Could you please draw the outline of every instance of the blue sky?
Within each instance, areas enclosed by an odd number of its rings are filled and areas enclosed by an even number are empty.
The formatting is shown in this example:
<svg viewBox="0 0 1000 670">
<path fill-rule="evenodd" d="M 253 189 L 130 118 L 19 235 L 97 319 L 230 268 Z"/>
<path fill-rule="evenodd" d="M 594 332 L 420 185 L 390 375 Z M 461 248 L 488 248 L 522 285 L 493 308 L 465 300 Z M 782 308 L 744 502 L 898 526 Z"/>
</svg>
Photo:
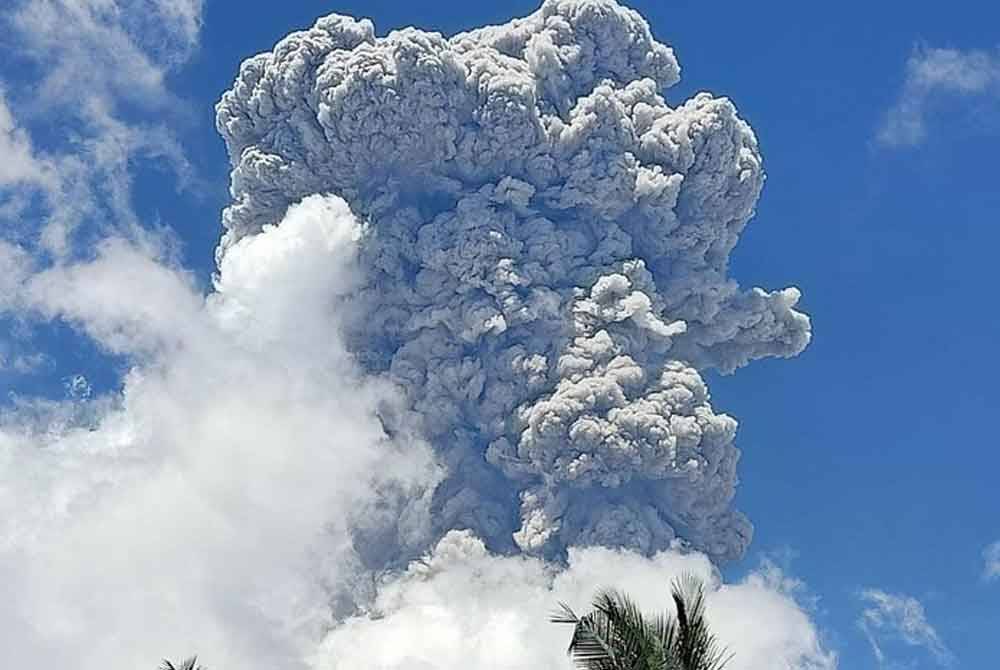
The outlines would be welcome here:
<svg viewBox="0 0 1000 670">
<path fill-rule="evenodd" d="M 748 558 L 723 569 L 735 579 L 768 558 L 802 581 L 818 627 L 843 668 L 987 667 L 994 657 L 991 634 L 1000 628 L 1000 582 L 985 578 L 984 549 L 1000 537 L 999 456 L 995 434 L 1000 319 L 993 308 L 1000 200 L 994 157 L 1000 149 L 1000 10 L 972 0 L 947 4 L 844 2 L 825 8 L 789 3 L 634 2 L 657 38 L 673 47 L 682 67 L 682 81 L 666 95 L 676 103 L 703 89 L 731 98 L 760 140 L 768 180 L 756 212 L 733 255 L 731 273 L 743 286 L 798 286 L 813 324 L 813 343 L 795 360 L 760 360 L 731 376 L 708 375 L 715 407 L 740 419 L 739 505 L 757 527 Z M 143 227 L 167 227 L 177 237 L 180 261 L 202 288 L 210 285 L 221 210 L 228 202 L 228 158 L 213 123 L 213 105 L 232 82 L 241 61 L 330 11 L 373 18 L 378 34 L 409 25 L 451 33 L 533 12 L 535 2 L 327 2 L 261 3 L 250 12 L 244 2 L 207 1 L 197 42 L 167 74 L 168 106 L 122 103 L 118 118 L 128 124 L 157 124 L 169 129 L 190 165 L 190 178 L 179 186 L 171 159 L 140 157 L 130 163 L 128 203 Z M 97 394 L 118 385 L 125 362 L 63 325 L 8 322 L 7 346 L 24 355 L 43 353 L 48 362 L 27 372 L 0 367 L 3 395 L 63 397 L 67 378 L 83 373 Z M 31 90 L 53 63 L 28 57 L 0 63 L 0 79 L 13 114 L 39 151 L 73 152 L 67 133 L 78 120 L 56 104 L 32 100 Z M 43 228 L 37 202 L 8 224 L 16 239 L 32 239 Z M 104 210 L 82 224 L 99 236 Z M 983 77 L 961 84 L 973 69 Z M 892 119 L 910 124 L 906 133 Z"/>
</svg>

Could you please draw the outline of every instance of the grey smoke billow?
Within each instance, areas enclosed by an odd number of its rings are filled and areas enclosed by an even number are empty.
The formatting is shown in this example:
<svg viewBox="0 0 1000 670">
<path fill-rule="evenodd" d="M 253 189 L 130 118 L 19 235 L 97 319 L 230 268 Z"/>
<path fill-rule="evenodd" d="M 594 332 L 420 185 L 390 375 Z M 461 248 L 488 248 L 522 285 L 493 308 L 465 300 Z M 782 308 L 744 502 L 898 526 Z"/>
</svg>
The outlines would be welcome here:
<svg viewBox="0 0 1000 670">
<path fill-rule="evenodd" d="M 217 106 L 217 123 L 234 165 L 220 258 L 238 241 L 280 221 L 288 206 L 315 192 L 339 195 L 367 225 L 360 253 L 365 282 L 354 300 L 347 341 L 369 374 L 386 376 L 404 389 L 411 414 L 383 419 L 388 426 L 414 417 L 450 473 L 436 490 L 433 502 L 438 536 L 455 527 L 472 529 L 494 550 L 559 556 L 572 545 L 621 546 L 652 554 L 679 539 L 721 561 L 742 556 L 753 528 L 732 503 L 737 481 L 736 420 L 713 409 L 700 371 L 713 368 L 728 373 L 760 357 L 794 357 L 810 342 L 810 319 L 795 309 L 799 290 L 743 290 L 727 274 L 728 259 L 758 200 L 765 176 L 755 136 L 729 100 L 702 93 L 674 107 L 663 96 L 680 77 L 672 49 L 654 40 L 642 16 L 609 0 L 548 0 L 532 16 L 448 37 L 409 28 L 377 38 L 372 22 L 333 14 L 243 63 L 236 81 Z"/>
</svg>

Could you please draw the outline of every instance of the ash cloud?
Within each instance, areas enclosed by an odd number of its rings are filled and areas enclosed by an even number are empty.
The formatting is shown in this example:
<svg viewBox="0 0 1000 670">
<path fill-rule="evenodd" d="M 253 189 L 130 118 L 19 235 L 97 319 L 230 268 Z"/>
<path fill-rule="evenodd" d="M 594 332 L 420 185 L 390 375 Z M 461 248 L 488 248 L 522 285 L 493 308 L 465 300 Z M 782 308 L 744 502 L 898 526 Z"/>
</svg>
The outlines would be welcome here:
<svg viewBox="0 0 1000 670">
<path fill-rule="evenodd" d="M 664 96 L 680 75 L 672 49 L 654 40 L 642 16 L 609 0 L 550 0 L 529 17 L 448 37 L 409 28 L 378 38 L 371 22 L 332 14 L 243 63 L 236 81 L 217 106 L 217 124 L 232 157 L 232 202 L 223 215 L 226 232 L 217 254 L 223 263 L 239 242 L 278 222 L 289 205 L 314 193 L 338 194 L 366 226 L 359 245 L 360 283 L 346 328 L 347 347 L 370 375 L 384 376 L 403 389 L 407 411 L 383 419 L 391 432 L 414 419 L 448 471 L 432 502 L 437 538 L 454 529 L 471 529 L 492 550 L 562 557 L 570 546 L 605 545 L 652 554 L 680 539 L 720 561 L 742 556 L 752 536 L 751 523 L 732 505 L 737 479 L 736 420 L 714 409 L 701 373 L 712 368 L 728 374 L 758 358 L 795 356 L 809 343 L 810 320 L 796 309 L 799 290 L 742 289 L 727 273 L 728 258 L 753 211 L 765 179 L 757 140 L 729 100 L 703 93 L 674 106 Z M 380 557 L 395 543 L 376 527 Z"/>
<path fill-rule="evenodd" d="M 674 106 L 663 98 L 680 73 L 671 49 L 654 41 L 640 15 L 605 0 L 548 2 L 530 17 L 448 38 L 408 28 L 378 39 L 371 23 L 333 15 L 249 61 L 218 107 L 218 124 L 233 158 L 232 193 L 212 291 L 205 296 L 155 235 L 106 236 L 98 246 L 45 260 L 22 245 L 0 240 L 0 316 L 66 322 L 124 361 L 119 392 L 92 393 L 84 379 L 68 378 L 65 402 L 21 398 L 0 410 L 0 577 L 10 593 L 0 613 L 0 646 L 12 662 L 43 667 L 134 668 L 197 650 L 213 668 L 354 668 L 375 656 L 379 667 L 466 667 L 470 658 L 501 667 L 565 668 L 563 631 L 538 626 L 555 600 L 582 606 L 596 586 L 610 583 L 635 593 L 647 609 L 661 608 L 670 576 L 691 570 L 710 580 L 710 617 L 737 655 L 733 668 L 832 669 L 836 664 L 786 579 L 765 569 L 734 585 L 721 585 L 711 563 L 742 555 L 752 526 L 731 504 L 737 481 L 736 421 L 712 408 L 703 371 L 731 372 L 757 358 L 795 355 L 809 342 L 809 318 L 795 310 L 798 290 L 742 290 L 727 274 L 727 259 L 752 213 L 764 179 L 756 139 L 728 101 L 703 94 Z M 24 190 L 50 170 L 11 118 L 5 130 L 16 157 L 46 168 L 9 173 L 5 185 Z M 175 3 L 179 39 L 197 27 L 198 1 Z"/>
</svg>

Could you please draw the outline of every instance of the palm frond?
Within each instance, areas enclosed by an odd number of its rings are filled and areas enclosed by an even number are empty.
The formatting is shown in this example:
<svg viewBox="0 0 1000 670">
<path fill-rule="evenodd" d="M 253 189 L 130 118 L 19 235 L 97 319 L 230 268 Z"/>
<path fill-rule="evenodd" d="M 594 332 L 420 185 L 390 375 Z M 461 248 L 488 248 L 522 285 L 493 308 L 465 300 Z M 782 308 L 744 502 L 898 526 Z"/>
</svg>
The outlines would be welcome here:
<svg viewBox="0 0 1000 670">
<path fill-rule="evenodd" d="M 673 582 L 671 594 L 676 610 L 677 632 L 672 648 L 673 654 L 679 659 L 682 670 L 722 670 L 733 656 L 720 644 L 715 636 L 710 630 L 704 615 L 705 609 L 705 591 L 703 581 L 692 575 L 685 575 Z"/>
<path fill-rule="evenodd" d="M 580 617 L 564 602 L 550 618 L 551 622 L 573 625 L 574 629 L 568 652 L 577 667 L 583 670 L 723 670 L 732 657 L 719 643 L 709 629 L 705 617 L 705 590 L 701 580 L 688 575 L 673 582 L 671 592 L 676 612 L 666 612 L 651 618 L 646 616 L 628 596 L 613 589 L 603 589 L 595 595 L 590 613 Z"/>
<path fill-rule="evenodd" d="M 584 670 L 659 670 L 663 665 L 663 646 L 661 638 L 664 633 L 655 621 L 648 620 L 636 604 L 626 594 L 610 589 L 598 591 L 592 603 L 592 611 L 581 617 L 565 604 L 560 602 L 560 610 L 550 617 L 552 622 L 574 625 L 574 632 L 568 651 L 576 666 Z"/>
<path fill-rule="evenodd" d="M 599 592 L 593 603 L 594 610 L 607 618 L 616 644 L 615 649 L 623 668 L 658 667 L 662 648 L 656 635 L 656 631 L 635 602 L 623 593 L 610 589 L 606 589 Z"/>
<path fill-rule="evenodd" d="M 591 613 L 579 618 L 568 605 L 560 602 L 560 610 L 550 617 L 550 622 L 574 625 L 574 631 L 567 652 L 579 668 L 589 670 L 613 670 L 617 668 L 613 634 L 606 619 L 597 613 Z"/>
<path fill-rule="evenodd" d="M 681 670 L 677 658 L 670 652 L 676 647 L 678 634 L 678 627 L 676 619 L 665 613 L 661 613 L 654 618 L 651 623 L 651 629 L 661 651 L 661 657 L 658 664 L 654 666 L 655 670 Z"/>
<path fill-rule="evenodd" d="M 579 621 L 579 617 L 575 613 L 566 603 L 559 602 L 559 609 L 552 613 L 549 619 L 551 623 L 576 625 Z"/>
<path fill-rule="evenodd" d="M 197 664 L 197 656 L 195 655 L 185 660 L 179 665 L 174 665 L 169 659 L 163 659 L 160 670 L 208 670 L 203 666 Z"/>
</svg>

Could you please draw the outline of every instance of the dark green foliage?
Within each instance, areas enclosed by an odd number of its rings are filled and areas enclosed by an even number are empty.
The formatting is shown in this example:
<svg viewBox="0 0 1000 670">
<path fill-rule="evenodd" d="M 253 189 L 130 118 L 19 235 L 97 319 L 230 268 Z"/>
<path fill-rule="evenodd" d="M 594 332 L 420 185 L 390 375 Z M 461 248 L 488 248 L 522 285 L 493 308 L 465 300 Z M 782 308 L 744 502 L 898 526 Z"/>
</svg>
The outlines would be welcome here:
<svg viewBox="0 0 1000 670">
<path fill-rule="evenodd" d="M 694 576 L 686 576 L 672 583 L 671 595 L 677 614 L 663 613 L 651 618 L 644 615 L 627 595 L 608 589 L 598 592 L 592 603 L 592 611 L 580 618 L 567 605 L 560 603 L 560 611 L 551 617 L 551 622 L 574 625 L 574 629 L 568 652 L 580 670 L 722 670 L 731 657 L 719 644 L 709 629 L 704 617 L 705 596 L 703 584 Z"/>
</svg>

